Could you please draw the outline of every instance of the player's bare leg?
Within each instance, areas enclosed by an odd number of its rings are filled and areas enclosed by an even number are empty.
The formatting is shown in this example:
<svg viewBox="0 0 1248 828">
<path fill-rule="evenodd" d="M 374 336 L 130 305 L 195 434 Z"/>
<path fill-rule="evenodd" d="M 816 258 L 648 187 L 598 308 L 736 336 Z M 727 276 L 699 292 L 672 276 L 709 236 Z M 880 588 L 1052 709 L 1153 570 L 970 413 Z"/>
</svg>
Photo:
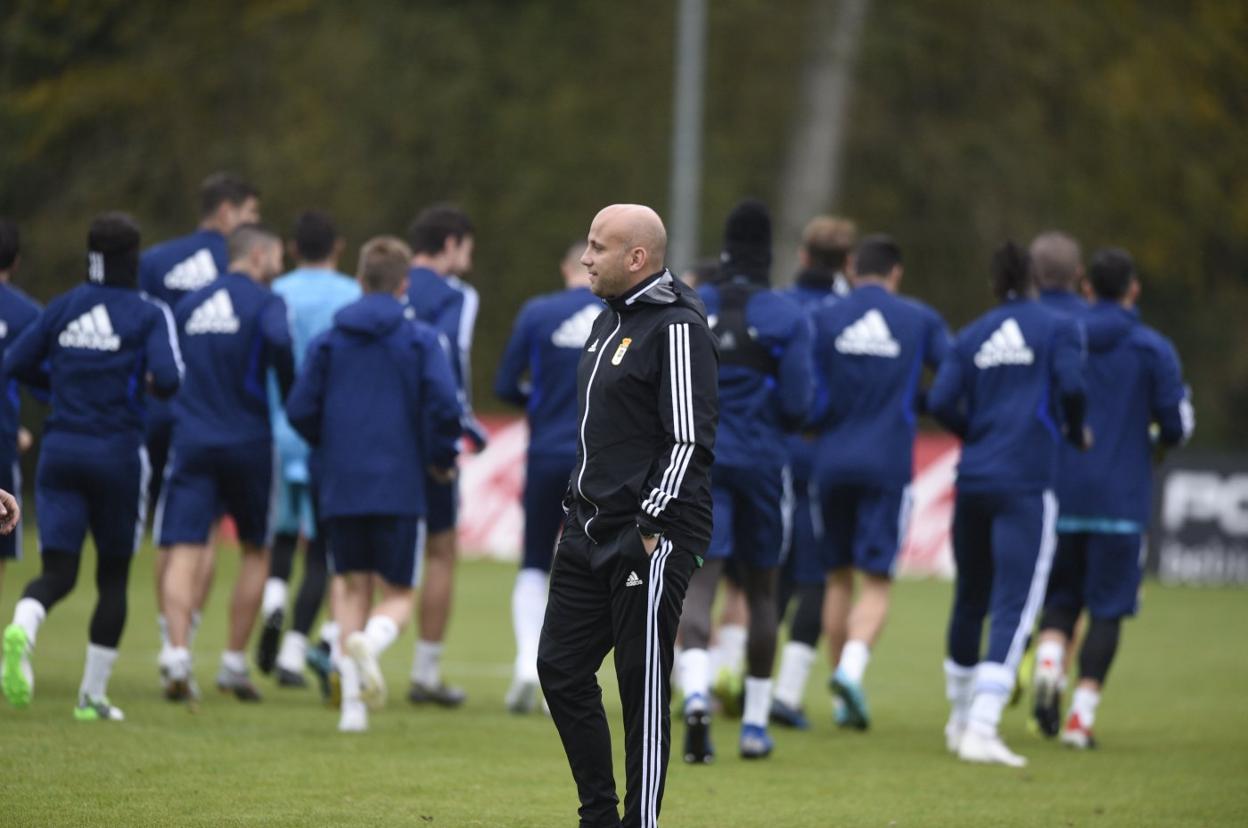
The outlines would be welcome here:
<svg viewBox="0 0 1248 828">
<path fill-rule="evenodd" d="M 226 652 L 223 653 L 217 679 L 218 688 L 224 692 L 232 693 L 241 701 L 258 701 L 261 697 L 249 678 L 245 654 L 245 650 L 258 616 L 269 567 L 269 554 L 266 548 L 243 542 L 240 567 L 231 600 Z"/>
<path fill-rule="evenodd" d="M 207 553 L 207 545 L 195 544 L 178 544 L 161 550 L 165 560 L 161 585 L 162 604 L 169 641 L 169 650 L 161 655 L 161 670 L 166 679 L 165 692 L 167 699 L 193 701 L 192 687 L 190 640 L 192 621 L 197 593 L 197 574 L 201 565 L 199 559 Z"/>
<path fill-rule="evenodd" d="M 441 675 L 441 655 L 452 604 L 454 571 L 457 552 L 456 532 L 453 528 L 429 535 L 426 545 L 418 621 L 418 634 L 411 677 L 410 701 L 414 703 L 432 702 L 445 707 L 457 707 L 467 698 L 462 690 L 445 684 Z"/>
</svg>

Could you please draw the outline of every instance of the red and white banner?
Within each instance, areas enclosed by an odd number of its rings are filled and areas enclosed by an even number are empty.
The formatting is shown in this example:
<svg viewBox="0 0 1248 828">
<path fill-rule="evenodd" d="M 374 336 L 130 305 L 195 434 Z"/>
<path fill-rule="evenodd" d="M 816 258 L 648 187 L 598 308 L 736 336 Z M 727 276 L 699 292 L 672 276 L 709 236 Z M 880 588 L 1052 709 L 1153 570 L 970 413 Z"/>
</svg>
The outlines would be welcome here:
<svg viewBox="0 0 1248 828">
<path fill-rule="evenodd" d="M 484 423 L 491 436 L 486 451 L 461 457 L 461 502 L 459 532 L 460 547 L 466 556 L 515 561 L 520 557 L 524 519 L 521 502 L 528 431 L 524 418 L 485 418 Z M 899 575 L 951 578 L 954 570 L 949 533 L 953 509 L 953 481 L 960 448 L 956 439 L 943 435 L 919 435 L 915 449 L 914 506 L 898 566 Z"/>
</svg>

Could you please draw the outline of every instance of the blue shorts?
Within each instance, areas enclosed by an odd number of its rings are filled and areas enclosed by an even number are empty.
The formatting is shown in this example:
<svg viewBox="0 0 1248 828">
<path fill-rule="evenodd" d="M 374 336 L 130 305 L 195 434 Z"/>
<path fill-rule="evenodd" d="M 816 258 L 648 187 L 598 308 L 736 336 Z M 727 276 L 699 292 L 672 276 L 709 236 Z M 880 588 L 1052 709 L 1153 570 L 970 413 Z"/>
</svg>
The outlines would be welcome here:
<svg viewBox="0 0 1248 828">
<path fill-rule="evenodd" d="M 823 537 L 820 543 L 821 561 L 824 572 L 851 567 L 866 573 L 883 577 L 892 577 L 898 553 L 908 525 L 912 501 L 910 488 L 890 489 L 859 485 L 822 485 L 818 488 L 819 510 L 822 519 Z"/>
<path fill-rule="evenodd" d="M 12 494 L 21 506 L 21 484 L 20 463 L 15 459 L 4 458 L 0 462 L 0 488 Z M 21 551 L 22 525 L 20 523 L 9 535 L 0 535 L 0 561 L 10 559 L 20 560 L 22 556 Z"/>
<path fill-rule="evenodd" d="M 275 456 L 271 441 L 259 441 L 240 445 L 211 447 L 175 445 L 171 453 L 157 515 L 155 532 L 160 546 L 208 543 L 214 523 L 227 512 L 234 519 L 240 542 L 255 546 L 269 546 L 271 517 L 275 507 L 274 476 Z"/>
<path fill-rule="evenodd" d="M 546 572 L 550 571 L 564 516 L 562 504 L 576 460 L 574 456 L 531 456 L 527 458 L 525 487 L 523 495 L 524 521 L 524 548 L 521 568 L 535 568 Z"/>
<path fill-rule="evenodd" d="M 138 550 L 146 515 L 146 504 L 150 470 L 146 449 L 142 447 L 129 451 L 105 451 L 89 453 L 52 448 L 45 443 L 40 455 L 36 476 L 36 503 L 41 550 L 80 554 L 87 531 L 91 532 L 99 555 L 105 557 L 133 556 Z"/>
<path fill-rule="evenodd" d="M 427 532 L 434 534 L 454 529 L 457 524 L 458 498 L 458 477 L 449 484 L 442 484 L 425 475 L 425 483 Z"/>
<path fill-rule="evenodd" d="M 418 518 L 367 515 L 330 518 L 326 521 L 327 549 L 333 572 L 339 575 L 360 572 L 375 573 L 392 585 L 403 587 L 414 587 L 419 584 L 425 537 L 425 520 Z"/>
<path fill-rule="evenodd" d="M 826 574 L 820 551 L 820 544 L 822 537 L 822 520 L 819 510 L 818 487 L 809 481 L 794 481 L 794 505 L 792 521 L 792 535 L 789 556 L 785 563 L 784 580 L 799 586 L 811 586 L 826 583 Z"/>
<path fill-rule="evenodd" d="M 1135 533 L 1060 533 L 1058 537 L 1057 552 L 1048 584 L 1045 606 L 1080 611 L 1086 608 L 1094 620 L 1114 620 L 1135 615 L 1138 609 L 1138 597 L 1142 576 L 1142 535 Z"/>
<path fill-rule="evenodd" d="M 274 534 L 301 535 L 310 540 L 316 538 L 316 522 L 310 486 L 304 482 L 294 482 L 287 479 L 282 479 L 277 482 L 276 491 L 277 503 L 273 529 Z"/>
<path fill-rule="evenodd" d="M 793 506 L 793 492 L 787 466 L 774 469 L 747 469 L 715 466 L 712 473 L 713 526 L 707 559 L 734 559 L 739 565 L 755 569 L 770 569 L 781 565 L 787 557 L 790 538 Z"/>
</svg>

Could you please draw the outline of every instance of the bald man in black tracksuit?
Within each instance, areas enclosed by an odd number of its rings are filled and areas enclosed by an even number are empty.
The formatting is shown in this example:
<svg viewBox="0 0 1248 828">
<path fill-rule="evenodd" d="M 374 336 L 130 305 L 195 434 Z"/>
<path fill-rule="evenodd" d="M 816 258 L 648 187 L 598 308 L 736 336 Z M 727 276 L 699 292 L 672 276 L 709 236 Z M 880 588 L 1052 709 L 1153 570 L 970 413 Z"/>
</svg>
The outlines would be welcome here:
<svg viewBox="0 0 1248 828">
<path fill-rule="evenodd" d="M 648 207 L 617 205 L 601 211 L 592 225 L 584 258 L 594 292 L 608 302 L 592 329 L 578 367 L 579 453 L 565 506 L 569 512 L 555 558 L 538 660 L 540 681 L 577 783 L 582 826 L 657 827 L 670 743 L 670 685 L 674 641 L 689 577 L 705 553 L 711 530 L 710 471 L 717 418 L 718 357 L 700 300 L 661 265 L 666 240 L 660 219 Z M 626 726 L 627 789 L 623 824 L 619 821 L 608 727 L 595 674 L 612 647 Z"/>
</svg>

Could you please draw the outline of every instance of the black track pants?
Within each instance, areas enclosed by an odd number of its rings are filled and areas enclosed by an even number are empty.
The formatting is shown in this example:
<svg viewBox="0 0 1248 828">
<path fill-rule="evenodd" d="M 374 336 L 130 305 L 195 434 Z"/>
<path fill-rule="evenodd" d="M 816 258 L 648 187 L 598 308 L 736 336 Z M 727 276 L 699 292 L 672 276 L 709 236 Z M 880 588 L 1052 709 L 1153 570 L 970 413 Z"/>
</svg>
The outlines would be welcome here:
<svg viewBox="0 0 1248 828">
<path fill-rule="evenodd" d="M 619 827 L 609 730 L 595 673 L 613 647 L 626 733 L 627 787 L 623 825 L 632 828 L 652 828 L 657 825 L 670 749 L 670 680 L 674 643 L 686 589 L 695 564 L 694 556 L 663 540 L 653 555 L 646 556 L 638 530 L 631 524 L 595 545 L 579 528 L 570 521 L 559 543 L 551 575 L 547 608 L 539 647 L 538 668 L 542 686 L 576 781 L 580 803 L 580 825 L 584 828 Z"/>
</svg>

